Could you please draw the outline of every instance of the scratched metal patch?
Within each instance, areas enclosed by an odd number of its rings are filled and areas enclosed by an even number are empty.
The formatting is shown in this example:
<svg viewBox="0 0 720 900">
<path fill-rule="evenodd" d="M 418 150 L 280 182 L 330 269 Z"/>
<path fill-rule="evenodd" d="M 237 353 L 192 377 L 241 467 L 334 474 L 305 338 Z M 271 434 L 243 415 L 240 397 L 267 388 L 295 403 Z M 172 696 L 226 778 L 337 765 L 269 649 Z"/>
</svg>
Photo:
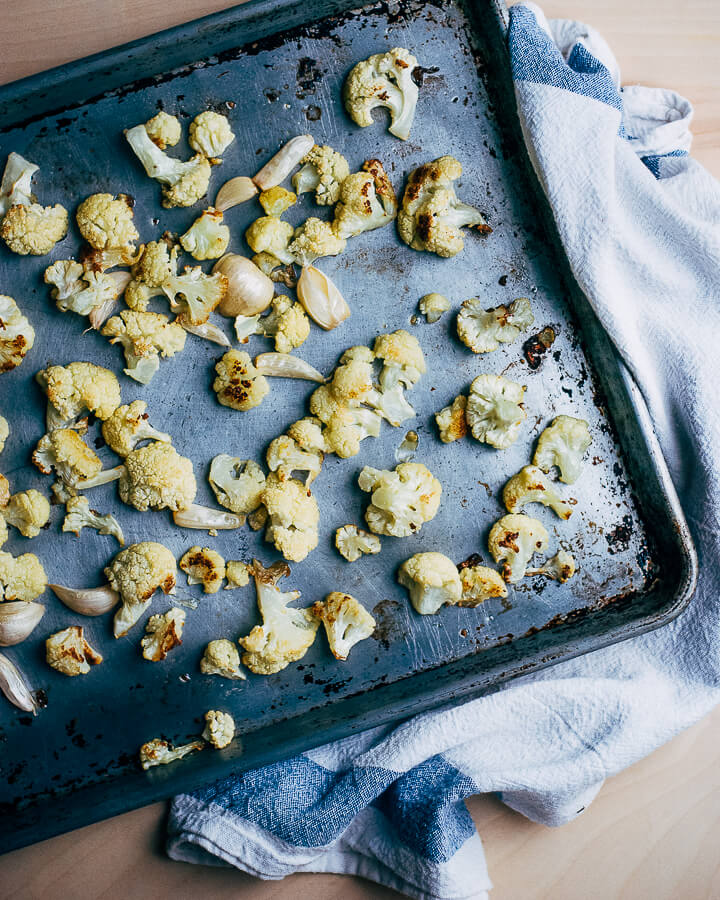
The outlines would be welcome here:
<svg viewBox="0 0 720 900">
<path fill-rule="evenodd" d="M 187 229 L 199 210 L 162 210 L 159 185 L 144 176 L 121 132 L 164 108 L 187 123 L 209 107 L 227 114 L 237 137 L 212 175 L 210 196 L 231 176 L 252 173 L 290 136 L 305 132 L 345 153 L 354 171 L 369 157 L 381 158 L 399 194 L 410 169 L 441 154 L 453 154 L 465 167 L 458 196 L 484 211 L 494 231 L 488 238 L 467 233 L 465 251 L 450 261 L 408 249 L 390 226 L 351 240 L 344 255 L 320 263 L 349 301 L 353 316 L 331 334 L 314 328 L 299 354 L 328 374 L 346 346 L 372 343 L 378 333 L 405 327 L 419 339 L 429 370 L 409 396 L 417 411 L 417 419 L 362 443 L 359 456 L 345 461 L 329 456 L 313 489 L 321 509 L 320 547 L 286 579 L 308 605 L 336 589 L 352 593 L 373 613 L 379 625 L 374 637 L 355 648 L 346 664 L 332 659 L 322 632 L 303 660 L 276 675 L 232 683 L 199 675 L 198 662 L 209 639 L 245 635 L 259 620 L 252 587 L 205 596 L 179 576 L 179 593 L 197 598 L 198 610 L 188 613 L 183 643 L 160 665 L 142 660 L 139 645 L 146 617 L 124 639 L 112 639 L 111 616 L 81 620 L 46 593 L 47 615 L 28 641 L 6 652 L 47 697 L 47 707 L 35 720 L 5 708 L 0 725 L 0 810 L 131 770 L 139 744 L 156 735 L 182 738 L 200 730 L 203 711 L 219 706 L 232 712 L 241 733 L 485 650 L 583 610 L 643 592 L 652 566 L 646 533 L 578 324 L 571 313 L 549 241 L 540 227 L 517 146 L 504 131 L 485 82 L 493 76 L 472 37 L 473 25 L 460 5 L 414 2 L 381 4 L 150 80 L 0 136 L 2 156 L 13 149 L 40 165 L 35 188 L 42 200 L 71 208 L 93 191 L 132 193 L 142 241 Z M 215 503 L 206 479 L 211 458 L 221 452 L 262 461 L 269 441 L 309 410 L 310 383 L 275 380 L 263 405 L 243 414 L 218 405 L 210 388 L 220 349 L 189 335 L 185 352 L 163 363 L 149 388 L 122 376 L 123 353 L 97 334 L 84 334 L 85 320 L 56 310 L 41 276 L 49 261 L 76 253 L 80 241 L 75 230 L 47 259 L 18 258 L 0 249 L 1 290 L 14 295 L 37 329 L 36 345 L 25 363 L 0 381 L 0 409 L 13 427 L 1 464 L 15 490 L 33 487 L 49 493 L 50 481 L 29 465 L 30 452 L 43 432 L 43 398 L 33 374 L 45 365 L 87 359 L 118 372 L 124 401 L 146 399 L 154 426 L 172 434 L 178 451 L 193 460 L 199 485 L 197 502 Z M 566 586 L 535 577 L 510 587 L 507 600 L 492 600 L 475 609 L 449 608 L 430 618 L 416 615 L 394 577 L 400 563 L 419 550 L 439 550 L 459 563 L 476 553 L 488 564 L 487 533 L 502 512 L 501 489 L 507 479 L 530 461 L 537 436 L 561 412 L 589 420 L 593 439 L 581 480 L 561 492 L 577 500 L 571 520 L 563 523 L 545 508 L 529 508 L 551 533 L 549 555 L 562 545 L 575 554 L 579 573 Z M 333 548 L 334 529 L 349 522 L 362 525 L 367 497 L 356 488 L 360 467 L 394 468 L 396 451 L 410 426 L 420 435 L 415 460 L 426 464 L 444 485 L 440 512 L 415 537 L 383 540 L 383 552 L 348 565 Z M 341 107 L 341 86 L 350 67 L 361 58 L 397 45 L 412 49 L 424 69 L 416 118 L 408 143 L 391 137 L 382 116 L 366 130 L 354 126 Z M 514 446 L 500 453 L 469 438 L 449 446 L 439 442 L 433 416 L 482 373 L 500 373 L 526 385 L 527 422 Z M 140 513 L 120 503 L 114 484 L 92 491 L 92 507 L 119 516 L 128 542 L 160 540 L 179 557 L 194 542 L 214 547 L 227 559 L 276 559 L 273 548 L 247 528 L 211 536 L 177 529 L 167 513 Z M 50 527 L 32 542 L 13 533 L 5 549 L 15 554 L 32 550 L 42 558 L 51 581 L 77 586 L 103 583 L 102 569 L 119 550 L 113 539 L 85 531 L 80 539 L 61 532 L 63 509 L 54 508 Z M 478 295 L 488 307 L 529 296 L 535 317 L 534 331 L 488 355 L 474 355 L 456 339 L 455 318 L 461 301 Z M 66 678 L 43 663 L 45 636 L 78 620 L 106 661 L 84 677 Z M 247 252 L 242 233 L 261 208 L 248 203 L 227 213 L 232 251 Z M 431 326 L 417 312 L 418 299 L 432 290 L 451 298 L 453 310 Z M 307 194 L 285 216 L 294 225 L 310 215 L 328 216 Z M 94 428 L 89 437 L 107 466 L 117 464 Z M 253 354 L 272 348 L 257 336 L 247 348 Z M 169 609 L 170 600 L 157 596 L 149 614 Z M 189 153 L 184 142 L 172 153 Z"/>
</svg>

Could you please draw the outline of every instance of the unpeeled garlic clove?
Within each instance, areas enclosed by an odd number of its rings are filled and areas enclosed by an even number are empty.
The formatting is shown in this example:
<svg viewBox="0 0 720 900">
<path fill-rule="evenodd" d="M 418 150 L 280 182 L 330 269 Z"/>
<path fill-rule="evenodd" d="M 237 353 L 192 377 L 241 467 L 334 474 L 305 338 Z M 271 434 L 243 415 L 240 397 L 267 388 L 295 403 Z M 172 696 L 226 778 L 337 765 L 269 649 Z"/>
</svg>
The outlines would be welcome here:
<svg viewBox="0 0 720 900">
<path fill-rule="evenodd" d="M 225 254 L 213 267 L 212 272 L 224 274 L 228 280 L 227 290 L 217 310 L 220 314 L 229 317 L 242 316 L 252 316 L 262 312 L 268 308 L 274 295 L 274 285 L 270 278 L 266 275 L 249 259 L 238 254 Z"/>
<path fill-rule="evenodd" d="M 37 715 L 37 704 L 18 669 L 6 656 L 0 653 L 0 690 L 10 702 L 21 710 Z"/>
<path fill-rule="evenodd" d="M 297 295 L 300 302 L 307 313 L 314 322 L 325 330 L 332 330 L 351 315 L 349 306 L 336 286 L 329 277 L 314 266 L 304 266 L 297 284 Z"/>
<path fill-rule="evenodd" d="M 327 379 L 316 369 L 308 363 L 300 358 L 287 353 L 269 352 L 258 355 L 255 359 L 254 364 L 258 372 L 266 376 L 280 377 L 311 380 L 320 383 L 326 383 Z"/>
<path fill-rule="evenodd" d="M 243 176 L 239 176 L 231 179 L 222 186 L 216 196 L 214 207 L 220 212 L 224 212 L 251 199 L 259 193 L 258 188 L 251 177 Z"/>
<path fill-rule="evenodd" d="M 111 610 L 120 602 L 120 595 L 108 585 L 92 589 L 74 589 L 55 584 L 49 584 L 49 586 L 60 600 L 69 608 L 82 615 L 91 616 L 101 615 Z"/>
<path fill-rule="evenodd" d="M 189 325 L 183 323 L 183 327 L 186 331 L 204 339 L 225 347 L 230 347 L 231 343 L 222 330 L 217 326 L 209 322 L 198 325 Z"/>
<path fill-rule="evenodd" d="M 259 170 L 252 180 L 262 192 L 280 184 L 287 177 L 314 145 L 314 139 L 310 134 L 296 136 L 289 141 Z"/>
<path fill-rule="evenodd" d="M 35 628 L 44 614 L 45 608 L 42 604 L 22 601 L 0 603 L 0 646 L 12 646 L 25 640 Z"/>
<path fill-rule="evenodd" d="M 206 530 L 228 530 L 241 527 L 245 522 L 236 515 L 197 504 L 192 504 L 187 508 L 173 512 L 173 519 L 176 525 L 186 528 Z"/>
</svg>

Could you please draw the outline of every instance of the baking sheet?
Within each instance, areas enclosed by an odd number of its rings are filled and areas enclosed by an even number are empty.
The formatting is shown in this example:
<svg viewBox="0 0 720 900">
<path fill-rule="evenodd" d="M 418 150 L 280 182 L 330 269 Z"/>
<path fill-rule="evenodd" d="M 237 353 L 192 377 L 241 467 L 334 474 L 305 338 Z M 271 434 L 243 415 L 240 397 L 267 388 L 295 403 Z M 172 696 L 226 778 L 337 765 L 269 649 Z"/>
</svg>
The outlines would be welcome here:
<svg viewBox="0 0 720 900">
<path fill-rule="evenodd" d="M 159 185 L 145 177 L 121 133 L 163 108 L 187 123 L 204 108 L 227 114 L 237 136 L 211 180 L 210 197 L 229 176 L 251 173 L 290 136 L 307 131 L 345 153 L 354 171 L 368 156 L 382 159 L 399 194 L 410 169 L 445 152 L 458 157 L 465 169 L 457 194 L 485 212 L 494 230 L 487 239 L 468 233 L 464 253 L 450 261 L 408 250 L 390 226 L 351 240 L 342 257 L 320 261 L 349 301 L 354 315 L 332 334 L 314 328 L 299 355 L 329 373 L 344 348 L 402 327 L 417 335 L 428 361 L 428 372 L 409 395 L 418 419 L 362 443 L 360 456 L 345 461 L 329 456 L 313 489 L 321 509 L 320 545 L 305 562 L 293 565 L 286 587 L 300 590 L 304 606 L 339 588 L 358 597 L 379 621 L 376 633 L 341 664 L 332 659 L 322 632 L 304 659 L 276 675 L 232 683 L 199 674 L 198 662 L 209 639 L 244 635 L 259 621 L 252 587 L 206 596 L 179 577 L 179 593 L 197 598 L 198 610 L 188 613 L 183 643 L 161 664 L 146 663 L 138 650 L 144 619 L 173 605 L 159 595 L 139 626 L 115 642 L 109 615 L 95 620 L 75 616 L 47 592 L 47 614 L 29 640 L 6 652 L 47 696 L 47 707 L 35 720 L 4 705 L 0 719 L 0 808 L 4 849 L 140 804 L 238 768 L 290 754 L 310 744 L 492 687 L 501 680 L 660 624 L 679 611 L 692 589 L 693 557 L 681 515 L 637 397 L 570 284 L 521 150 L 502 58 L 502 14 L 488 3 L 380 3 L 238 49 L 251 35 L 268 33 L 267 3 L 252 4 L 176 31 L 173 43 L 201 60 L 0 132 L 0 157 L 14 149 L 41 166 L 34 187 L 43 202 L 61 202 L 70 209 L 95 190 L 133 194 L 142 241 L 186 229 L 200 210 L 162 210 Z M 200 503 L 215 503 L 205 477 L 215 453 L 263 459 L 267 443 L 305 412 L 313 384 L 275 380 L 266 402 L 246 414 L 219 407 L 210 388 L 220 349 L 189 335 L 184 353 L 165 361 L 147 389 L 122 375 L 123 353 L 97 334 L 82 335 L 86 320 L 57 311 L 41 278 L 46 265 L 79 249 L 79 236 L 74 231 L 49 257 L 28 260 L 0 252 L 0 284 L 30 316 L 38 335 L 26 363 L 0 380 L 0 408 L 13 430 L 0 463 L 14 490 L 34 487 L 48 494 L 50 482 L 27 462 L 43 430 L 44 399 L 32 376 L 45 365 L 87 358 L 119 373 L 124 402 L 146 399 L 154 426 L 172 434 L 177 450 L 194 461 Z M 528 462 L 540 430 L 561 412 L 589 420 L 594 441 L 581 480 L 562 491 L 579 502 L 567 524 L 542 507 L 529 509 L 551 532 L 550 555 L 561 545 L 573 548 L 579 573 L 564 587 L 537 577 L 510 587 L 508 599 L 420 618 L 393 577 L 400 562 L 419 550 L 438 549 L 460 562 L 478 551 L 487 563 L 486 533 L 503 511 L 500 493 L 505 480 Z M 383 553 L 348 565 L 333 550 L 334 529 L 347 522 L 361 523 L 367 497 L 355 487 L 360 467 L 394 468 L 396 450 L 410 426 L 420 433 L 417 455 L 444 484 L 440 513 L 412 539 L 383 538 Z M 340 87 L 351 65 L 370 54 L 397 45 L 412 49 L 425 71 L 411 140 L 393 139 L 383 121 L 359 130 L 341 110 Z M 501 373 L 526 385 L 528 419 L 518 442 L 502 454 L 471 440 L 441 445 L 432 416 L 482 372 Z M 530 296 L 538 329 L 552 325 L 558 338 L 535 371 L 525 361 L 521 340 L 482 357 L 471 354 L 455 337 L 455 310 L 471 295 L 491 306 Z M 88 492 L 93 507 L 119 516 L 128 542 L 159 539 L 179 557 L 194 542 L 214 547 L 227 559 L 276 559 L 273 548 L 248 529 L 207 536 L 177 529 L 167 513 L 140 513 L 120 503 L 114 484 Z M 4 549 L 40 555 L 52 582 L 93 586 L 119 548 L 113 539 L 85 531 L 80 539 L 61 533 L 62 508 L 54 508 L 51 527 L 31 542 L 14 533 Z M 211 707 L 231 711 L 244 742 L 148 773 L 137 771 L 136 749 L 154 735 L 180 742 L 201 731 L 203 713 Z M 84 677 L 68 679 L 43 663 L 44 637 L 77 621 L 106 660 Z M 432 326 L 416 315 L 419 297 L 436 290 L 452 299 L 454 311 Z M 248 203 L 225 214 L 235 252 L 248 252 L 241 235 L 260 207 Z M 272 5 L 276 28 L 321 13 L 294 3 Z M 133 44 L 131 70 L 154 63 L 163 36 Z M 306 195 L 285 217 L 295 225 L 310 215 L 328 215 Z M 31 80 L 17 85 L 16 102 L 39 95 Z M 106 80 L 116 78 L 121 52 L 106 55 Z M 272 346 L 257 336 L 247 348 L 253 355 Z M 57 93 L 78 75 L 66 66 Z M 117 464 L 113 453 L 98 448 L 106 466 Z M 87 82 L 102 84 L 97 64 Z M 172 154 L 188 153 L 184 139 Z"/>
</svg>

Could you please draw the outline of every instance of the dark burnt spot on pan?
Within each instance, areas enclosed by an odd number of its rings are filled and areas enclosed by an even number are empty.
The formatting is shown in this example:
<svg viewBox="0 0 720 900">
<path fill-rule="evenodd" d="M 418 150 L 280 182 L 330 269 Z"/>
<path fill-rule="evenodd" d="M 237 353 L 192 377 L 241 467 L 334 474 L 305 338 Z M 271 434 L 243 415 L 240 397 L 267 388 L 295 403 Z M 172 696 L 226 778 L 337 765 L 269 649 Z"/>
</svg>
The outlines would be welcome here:
<svg viewBox="0 0 720 900">
<path fill-rule="evenodd" d="M 401 630 L 396 618 L 396 612 L 400 607 L 400 603 L 389 599 L 385 599 L 377 604 L 373 609 L 372 614 L 376 621 L 376 627 L 371 637 L 378 641 L 385 650 L 389 649 L 390 643 L 402 634 Z"/>
<path fill-rule="evenodd" d="M 537 370 L 543 362 L 545 355 L 554 342 L 556 337 L 556 331 L 552 326 L 548 326 L 528 338 L 523 344 L 523 353 L 529 367 L 533 370 Z"/>
<path fill-rule="evenodd" d="M 622 521 L 604 535 L 608 545 L 608 550 L 610 554 L 620 553 L 628 550 L 633 533 L 633 521 L 631 516 L 628 514 L 623 517 Z"/>
</svg>

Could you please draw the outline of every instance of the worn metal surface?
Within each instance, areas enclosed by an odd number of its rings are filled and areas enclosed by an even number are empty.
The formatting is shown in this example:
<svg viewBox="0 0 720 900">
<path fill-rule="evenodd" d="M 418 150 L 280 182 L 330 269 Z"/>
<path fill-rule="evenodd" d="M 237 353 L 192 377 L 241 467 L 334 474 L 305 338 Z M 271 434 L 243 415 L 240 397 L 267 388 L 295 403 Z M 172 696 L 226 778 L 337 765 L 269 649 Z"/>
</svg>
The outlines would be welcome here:
<svg viewBox="0 0 720 900">
<path fill-rule="evenodd" d="M 0 716 L 0 805 L 4 850 L 339 736 L 491 688 L 505 679 L 662 624 L 678 612 L 691 594 L 695 561 L 684 523 L 638 396 L 571 282 L 521 147 L 503 55 L 503 12 L 484 2 L 466 6 L 409 0 L 377 5 L 268 38 L 270 32 L 346 8 L 348 4 L 254 3 L 62 70 L 53 78 L 66 109 L 57 110 L 45 75 L 0 90 L 6 126 L 0 134 L 0 157 L 14 149 L 40 165 L 35 189 L 43 201 L 75 204 L 92 191 L 128 192 L 136 198 L 135 217 L 143 240 L 188 227 L 198 210 L 162 210 L 159 186 L 143 176 L 121 133 L 163 107 L 187 122 L 208 106 L 227 113 L 238 137 L 211 181 L 210 197 L 229 176 L 252 173 L 288 136 L 305 131 L 345 152 L 354 170 L 370 155 L 382 159 L 399 191 L 410 168 L 446 152 L 458 157 L 465 169 L 458 194 L 485 211 L 495 232 L 486 239 L 468 234 L 464 253 L 450 261 L 408 250 L 389 227 L 352 239 L 344 256 L 321 263 L 347 297 L 354 315 L 332 334 L 314 328 L 300 355 L 329 372 L 343 349 L 403 326 L 418 336 L 428 360 L 428 372 L 409 396 L 417 410 L 418 460 L 426 463 L 444 486 L 441 512 L 412 539 L 383 539 L 383 553 L 347 565 L 331 546 L 335 527 L 361 521 L 366 499 L 355 485 L 362 464 L 391 469 L 406 429 L 385 427 L 379 440 L 367 439 L 354 460 L 329 459 L 313 488 L 321 508 L 320 547 L 287 580 L 307 605 L 334 589 L 348 590 L 372 610 L 379 624 L 375 637 L 356 648 L 346 663 L 333 661 L 322 633 L 303 661 L 276 675 L 232 683 L 198 674 L 198 661 L 208 639 L 245 635 L 258 619 L 252 588 L 206 596 L 181 582 L 179 591 L 196 595 L 199 607 L 188 615 L 183 645 L 159 665 L 140 657 L 141 624 L 118 642 L 111 637 L 111 616 L 81 620 L 47 593 L 47 614 L 28 642 L 7 651 L 48 699 L 36 720 L 4 704 Z M 0 410 L 11 422 L 12 434 L 0 463 L 14 490 L 51 485 L 27 461 L 43 430 L 43 399 L 33 373 L 47 364 L 88 358 L 120 373 L 124 401 L 147 399 L 154 426 L 173 435 L 178 450 L 193 460 L 199 484 L 198 502 L 213 502 L 204 476 L 218 451 L 262 460 L 267 442 L 305 412 L 312 385 L 276 380 L 264 405 L 246 414 L 219 407 L 210 388 L 219 349 L 196 338 L 144 388 L 121 375 L 122 353 L 96 334 L 81 335 L 86 320 L 56 311 L 41 277 L 49 259 L 21 259 L 1 250 L 0 287 L 15 297 L 37 327 L 37 343 L 25 364 L 0 380 Z M 575 552 L 580 572 L 567 586 L 532 578 L 510 589 L 510 598 L 473 609 L 448 608 L 432 618 L 415 615 L 393 576 L 400 562 L 421 549 L 438 549 L 460 562 L 478 551 L 487 561 L 486 532 L 503 511 L 498 495 L 506 479 L 529 461 L 537 434 L 559 412 L 590 420 L 594 441 L 582 479 L 562 492 L 578 500 L 573 518 L 564 524 L 546 509 L 530 509 L 551 531 L 551 554 L 560 542 Z M 411 140 L 404 144 L 387 133 L 383 119 L 367 130 L 354 127 L 342 110 L 339 88 L 352 63 L 396 44 L 413 49 L 425 71 Z M 455 337 L 453 312 L 433 326 L 414 318 L 419 297 L 431 290 L 446 294 L 454 303 L 479 295 L 491 306 L 524 295 L 532 299 L 538 330 L 551 325 L 558 337 L 533 369 L 520 341 L 485 356 L 473 356 Z M 517 444 L 501 454 L 469 439 L 446 447 L 438 441 L 432 416 L 482 372 L 500 373 L 526 384 L 527 423 Z M 175 528 L 166 513 L 140 513 L 119 503 L 114 485 L 92 491 L 92 506 L 118 514 L 129 542 L 152 539 L 164 542 L 179 557 L 193 542 L 214 546 L 227 558 L 276 558 L 270 546 L 247 528 L 212 538 Z M 14 533 L 5 550 L 38 553 L 52 581 L 84 586 L 102 583 L 102 569 L 119 548 L 111 538 L 85 532 L 80 540 L 60 532 L 63 510 L 55 508 L 50 529 L 31 542 Z M 205 752 L 164 769 L 142 774 L 135 761 L 138 745 L 156 735 L 179 741 L 199 732 L 204 711 L 216 706 L 232 712 L 245 746 Z M 49 633 L 79 620 L 106 661 L 85 677 L 68 679 L 43 664 L 43 640 Z M 246 252 L 241 234 L 259 209 L 249 204 L 227 213 L 234 251 Z M 307 196 L 286 217 L 294 223 L 321 212 Z M 80 245 L 73 233 L 51 257 L 67 257 Z M 150 612 L 163 612 L 171 604 L 158 596 Z M 252 338 L 251 353 L 268 348 L 262 338 Z M 167 66 L 201 60 L 167 75 Z M 119 87 L 127 72 L 140 83 Z M 106 465 L 116 464 L 112 454 L 100 447 Z"/>
</svg>

